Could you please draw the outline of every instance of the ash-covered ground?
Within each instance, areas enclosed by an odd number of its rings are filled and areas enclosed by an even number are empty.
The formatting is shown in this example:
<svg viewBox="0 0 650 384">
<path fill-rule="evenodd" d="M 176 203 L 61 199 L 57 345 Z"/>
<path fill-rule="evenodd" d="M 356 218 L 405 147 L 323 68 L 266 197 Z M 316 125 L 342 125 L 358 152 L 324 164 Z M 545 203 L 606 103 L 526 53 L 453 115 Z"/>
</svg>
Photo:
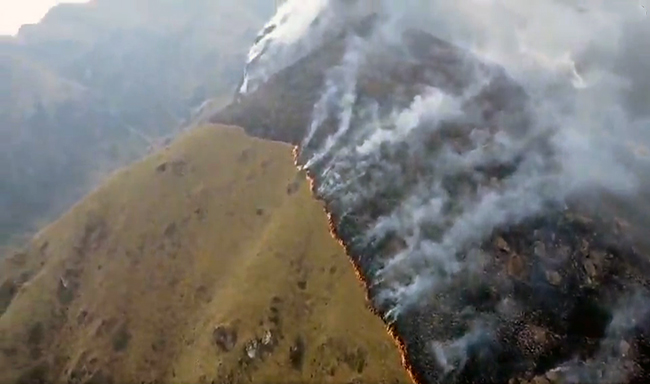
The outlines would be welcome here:
<svg viewBox="0 0 650 384">
<path fill-rule="evenodd" d="M 617 383 L 646 383 L 650 378 L 650 247 L 644 233 L 650 226 L 650 209 L 647 144 L 650 140 L 650 83 L 645 74 L 650 58 L 650 23 L 638 3 L 545 0 L 371 1 L 320 0 L 311 2 L 288 1 L 261 33 L 252 49 L 236 101 L 212 118 L 215 122 L 241 125 L 254 135 L 297 144 L 298 162 L 314 180 L 314 191 L 331 215 L 335 231 L 365 279 L 373 305 L 402 340 L 413 375 L 422 383 L 505 383 L 512 382 Z"/>
</svg>

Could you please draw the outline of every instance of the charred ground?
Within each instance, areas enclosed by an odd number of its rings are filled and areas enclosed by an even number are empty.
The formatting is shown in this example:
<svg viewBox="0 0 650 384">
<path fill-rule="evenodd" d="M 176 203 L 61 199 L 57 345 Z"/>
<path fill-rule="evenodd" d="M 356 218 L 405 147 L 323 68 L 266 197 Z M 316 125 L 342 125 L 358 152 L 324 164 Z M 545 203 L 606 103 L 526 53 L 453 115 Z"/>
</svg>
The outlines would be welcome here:
<svg viewBox="0 0 650 384">
<path fill-rule="evenodd" d="M 549 204 L 539 213 L 496 229 L 472 249 L 460 250 L 461 260 L 479 255 L 484 259 L 478 271 L 470 271 L 451 278 L 445 289 L 432 294 L 388 324 L 402 346 L 410 372 L 421 383 L 481 383 L 614 382 L 643 383 L 648 380 L 650 315 L 638 304 L 649 292 L 650 258 L 635 247 L 634 229 L 614 212 L 586 209 L 582 203 L 568 201 L 564 204 Z M 361 203 L 351 206 L 345 202 L 346 195 L 324 188 L 333 162 L 321 161 L 308 169 L 315 195 L 324 203 L 333 231 L 345 247 L 365 283 L 376 313 L 386 319 L 392 303 L 379 298 L 385 286 L 377 274 L 386 259 L 407 247 L 400 233 L 389 232 L 370 240 L 364 235 L 382 215 L 390 213 L 421 182 L 439 176 L 427 161 L 446 144 L 452 143 L 460 154 L 467 150 L 470 132 L 483 129 L 490 134 L 514 128 L 527 129 L 527 94 L 499 69 L 480 63 L 461 50 L 430 35 L 415 31 L 406 32 L 402 44 L 371 52 L 359 71 L 352 127 L 363 118 L 358 113 L 374 101 L 383 117 L 389 115 L 391 107 L 404 107 L 428 85 L 459 94 L 477 70 L 490 73 L 492 81 L 463 107 L 469 121 L 444 126 L 433 135 L 422 135 L 417 148 L 383 148 L 357 184 L 379 186 L 373 195 L 358 194 Z M 303 146 L 313 115 L 313 105 L 318 101 L 327 69 L 340 63 L 349 37 L 367 32 L 370 24 L 356 27 L 325 43 L 319 50 L 276 75 L 256 91 L 246 95 L 214 117 L 212 121 L 242 125 L 250 134 L 297 145 L 297 165 L 305 165 L 340 123 L 331 118 L 308 144 Z M 489 185 L 495 188 L 518 168 L 519 157 L 470 170 L 483 176 L 478 180 L 462 174 L 442 179 L 443 188 L 450 194 L 461 196 Z M 493 325 L 492 329 L 446 372 L 434 350 L 437 344 L 451 344 L 469 330 L 477 317 Z M 542 138 L 531 141 L 526 150 L 543 156 L 552 150 Z M 344 180 L 355 175 L 341 166 L 338 171 Z M 355 136 L 354 127 L 341 140 Z M 431 227 L 431 238 L 438 236 L 435 227 Z M 552 160 L 543 166 L 557 167 Z M 335 151 L 323 157 L 337 157 Z M 473 316 L 466 316 L 469 307 Z"/>
</svg>

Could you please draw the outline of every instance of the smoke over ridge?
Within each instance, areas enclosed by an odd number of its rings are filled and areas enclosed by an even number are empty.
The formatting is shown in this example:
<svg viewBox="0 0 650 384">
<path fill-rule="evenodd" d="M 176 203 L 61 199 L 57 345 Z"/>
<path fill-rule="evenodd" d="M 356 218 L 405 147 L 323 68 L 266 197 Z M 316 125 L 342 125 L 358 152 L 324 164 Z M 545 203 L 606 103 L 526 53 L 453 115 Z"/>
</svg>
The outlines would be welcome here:
<svg viewBox="0 0 650 384">
<path fill-rule="evenodd" d="M 367 270 L 373 300 L 388 322 L 397 322 L 429 307 L 439 318 L 454 318 L 459 324 L 455 338 L 436 337 L 436 331 L 422 336 L 437 365 L 430 377 L 441 382 L 459 382 L 461 373 L 471 361 L 475 364 L 497 354 L 500 324 L 517 322 L 525 304 L 512 299 L 513 283 L 497 272 L 490 273 L 493 263 L 483 244 L 495 233 L 548 212 L 561 212 L 573 202 L 596 202 L 611 199 L 646 216 L 650 202 L 644 192 L 648 178 L 648 155 L 644 151 L 650 141 L 650 83 L 645 76 L 650 60 L 650 24 L 638 2 L 546 0 L 366 1 L 322 0 L 311 2 L 288 1 L 267 26 L 252 49 L 239 96 L 246 96 L 274 75 L 314 51 L 329 38 L 343 33 L 349 25 L 372 17 L 372 28 L 347 35 L 342 60 L 324 73 L 324 84 L 299 149 L 299 162 L 318 179 L 316 194 L 357 231 L 350 242 L 358 249 L 372 250 Z M 612 294 L 603 303 L 613 315 L 604 324 L 605 335 L 588 361 L 576 356 L 546 367 L 543 371 L 560 372 L 567 383 L 614 383 L 626 381 L 631 370 L 621 344 L 647 322 L 648 288 L 629 284 Z M 457 72 L 415 87 L 416 93 L 396 87 L 390 99 L 376 99 L 359 92 L 363 66 L 372 66 L 376 60 L 427 60 L 428 55 L 446 60 L 445 65 Z M 444 45 L 431 53 L 408 48 L 417 32 L 425 32 L 463 49 L 463 55 Z M 549 278 L 538 278 L 531 272 L 530 285 L 542 304 L 554 308 L 553 295 L 546 295 Z M 489 311 L 464 298 L 487 288 L 497 292 Z M 534 251 L 544 270 L 568 268 L 569 263 L 543 257 L 542 243 Z M 483 382 L 495 382 L 502 373 L 486 374 Z M 502 250 L 510 252 L 509 244 L 500 244 Z"/>
</svg>

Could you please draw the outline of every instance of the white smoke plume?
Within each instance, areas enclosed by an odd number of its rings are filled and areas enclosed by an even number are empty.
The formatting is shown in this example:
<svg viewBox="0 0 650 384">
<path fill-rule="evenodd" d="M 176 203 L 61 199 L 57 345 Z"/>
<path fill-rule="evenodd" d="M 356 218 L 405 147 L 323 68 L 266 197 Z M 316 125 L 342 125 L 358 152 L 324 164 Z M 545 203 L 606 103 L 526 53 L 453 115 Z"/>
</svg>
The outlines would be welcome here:
<svg viewBox="0 0 650 384">
<path fill-rule="evenodd" d="M 629 200 L 642 210 L 650 206 L 639 194 L 649 178 L 647 149 L 650 141 L 650 23 L 643 4 L 635 0 L 428 0 L 345 1 L 341 0 L 289 0 L 267 26 L 267 32 L 252 49 L 241 93 L 247 92 L 318 47 L 327 34 L 336 33 L 348 19 L 362 16 L 374 7 L 385 17 L 372 37 L 350 39 L 342 63 L 328 72 L 320 101 L 314 107 L 314 118 L 302 145 L 307 147 L 328 118 L 337 117 L 338 129 L 310 153 L 304 168 L 319 166 L 321 184 L 317 193 L 351 210 L 378 196 L 379 192 L 403 182 L 404 175 L 383 158 L 385 152 L 396 154 L 405 149 L 416 160 L 424 137 L 434 136 L 446 123 L 474 123 L 468 105 L 493 79 L 494 74 L 474 70 L 475 83 L 457 95 L 433 87 L 414 98 L 406 109 L 397 108 L 385 118 L 378 118 L 378 105 L 366 105 L 364 111 L 353 111 L 358 72 L 371 46 L 399 41 L 406 28 L 422 29 L 504 69 L 529 97 L 525 111 L 529 128 L 518 130 L 519 121 L 505 115 L 495 119 L 504 128 L 490 134 L 478 129 L 469 134 L 470 142 L 460 149 L 451 141 L 442 144 L 434 157 L 423 157 L 430 176 L 421 178 L 392 211 L 380 217 L 363 237 L 369 243 L 390 233 L 404 240 L 403 247 L 385 260 L 373 283 L 382 289 L 376 300 L 391 304 L 386 318 L 393 320 L 436 293 L 446 290 L 460 276 L 474 276 L 484 259 L 477 247 L 496 228 L 520 221 L 542 211 L 549 204 L 564 204 L 568 199 L 605 193 Z M 490 332 L 489 321 L 481 321 L 462 338 L 444 345 L 435 341 L 431 349 L 445 368 L 450 360 L 462 365 L 464 355 L 461 350 Z M 485 180 L 485 174 L 467 172 L 481 166 L 517 162 L 516 170 L 500 181 Z M 447 179 L 468 178 L 478 187 L 451 191 L 445 184 Z M 584 378 L 583 369 L 564 367 L 571 374 Z M 352 121 L 355 113 L 363 118 Z"/>
</svg>

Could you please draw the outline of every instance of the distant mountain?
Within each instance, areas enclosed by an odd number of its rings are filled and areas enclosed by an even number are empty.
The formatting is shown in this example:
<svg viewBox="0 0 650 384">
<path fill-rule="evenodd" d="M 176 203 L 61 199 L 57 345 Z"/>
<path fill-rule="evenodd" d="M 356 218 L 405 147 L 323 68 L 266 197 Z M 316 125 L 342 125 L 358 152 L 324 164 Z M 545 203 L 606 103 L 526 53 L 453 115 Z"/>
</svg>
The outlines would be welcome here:
<svg viewBox="0 0 650 384">
<path fill-rule="evenodd" d="M 84 4 L 63 4 L 55 7 L 37 24 L 23 26 L 16 37 L 4 37 L 0 42 L 0 162 L 5 165 L 0 170 L 0 245 L 11 236 L 35 229 L 37 220 L 49 218 L 61 212 L 112 169 L 135 159 L 189 122 L 200 106 L 221 105 L 233 92 L 241 74 L 247 50 L 257 30 L 274 10 L 271 1 L 249 0 L 239 2 L 198 0 L 186 1 L 143 1 L 97 0 Z"/>
</svg>

